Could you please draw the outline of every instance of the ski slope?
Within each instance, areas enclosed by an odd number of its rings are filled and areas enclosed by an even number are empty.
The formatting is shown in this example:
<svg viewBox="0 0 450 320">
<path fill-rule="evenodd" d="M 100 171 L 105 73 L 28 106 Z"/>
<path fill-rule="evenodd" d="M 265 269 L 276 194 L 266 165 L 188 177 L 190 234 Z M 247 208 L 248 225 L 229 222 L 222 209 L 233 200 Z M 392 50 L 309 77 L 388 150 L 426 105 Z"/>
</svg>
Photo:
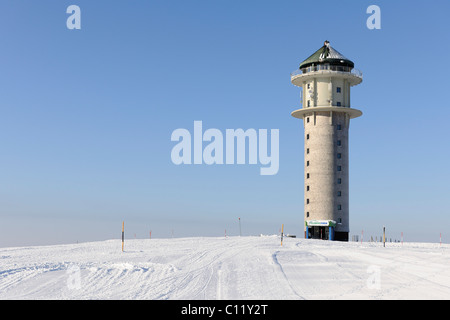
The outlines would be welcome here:
<svg viewBox="0 0 450 320">
<path fill-rule="evenodd" d="M 125 251 L 121 253 L 121 240 L 115 240 L 65 245 L 10 248 L 0 248 L 0 299 L 190 299 L 376 299 L 450 299 L 450 245 L 418 243 L 387 243 L 384 249 L 380 243 L 347 243 L 285 238 L 282 247 L 278 236 L 251 237 L 205 238 L 143 239 L 125 240 Z"/>
</svg>

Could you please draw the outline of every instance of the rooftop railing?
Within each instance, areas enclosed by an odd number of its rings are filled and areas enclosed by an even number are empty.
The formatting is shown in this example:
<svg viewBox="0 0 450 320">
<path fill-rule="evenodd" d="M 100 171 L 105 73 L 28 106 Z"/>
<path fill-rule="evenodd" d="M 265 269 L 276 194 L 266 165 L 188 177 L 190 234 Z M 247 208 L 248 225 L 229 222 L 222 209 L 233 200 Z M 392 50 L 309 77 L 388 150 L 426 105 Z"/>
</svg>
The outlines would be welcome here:
<svg viewBox="0 0 450 320">
<path fill-rule="evenodd" d="M 325 70 L 340 72 L 347 72 L 352 74 L 362 79 L 363 75 L 361 71 L 357 69 L 346 66 L 338 66 L 326 64 L 325 65 L 321 65 L 311 66 L 306 68 L 298 69 L 291 73 L 291 78 L 300 75 L 312 72 L 315 72 Z"/>
</svg>

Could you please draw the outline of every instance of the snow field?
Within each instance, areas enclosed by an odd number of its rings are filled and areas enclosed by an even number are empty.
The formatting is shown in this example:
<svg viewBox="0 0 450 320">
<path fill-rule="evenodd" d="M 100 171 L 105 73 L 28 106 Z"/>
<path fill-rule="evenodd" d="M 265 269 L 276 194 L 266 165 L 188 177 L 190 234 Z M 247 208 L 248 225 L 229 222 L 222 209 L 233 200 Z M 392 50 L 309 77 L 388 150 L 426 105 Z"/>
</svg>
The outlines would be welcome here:
<svg viewBox="0 0 450 320">
<path fill-rule="evenodd" d="M 288 238 L 284 238 L 282 247 L 278 236 L 256 237 L 145 239 L 125 239 L 125 251 L 121 253 L 121 240 L 116 240 L 64 245 L 11 248 L 0 248 L 0 299 L 174 299 L 178 300 L 215 299 L 233 300 L 304 299 L 450 299 L 450 246 L 445 244 L 411 243 L 387 243 L 384 249 L 380 243 L 346 243 Z"/>
</svg>

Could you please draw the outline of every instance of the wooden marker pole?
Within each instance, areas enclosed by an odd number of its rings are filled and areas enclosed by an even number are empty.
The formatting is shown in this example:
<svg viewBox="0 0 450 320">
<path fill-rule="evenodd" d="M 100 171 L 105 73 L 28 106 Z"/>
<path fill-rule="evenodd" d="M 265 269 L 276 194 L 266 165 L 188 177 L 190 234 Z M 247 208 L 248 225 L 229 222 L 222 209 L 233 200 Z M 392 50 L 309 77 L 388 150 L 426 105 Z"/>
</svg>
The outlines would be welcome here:
<svg viewBox="0 0 450 320">
<path fill-rule="evenodd" d="M 122 253 L 124 250 L 124 220 L 122 223 Z"/>
<path fill-rule="evenodd" d="M 285 224 L 282 224 L 281 233 L 281 245 L 282 247 L 283 239 L 284 225 Z"/>
</svg>

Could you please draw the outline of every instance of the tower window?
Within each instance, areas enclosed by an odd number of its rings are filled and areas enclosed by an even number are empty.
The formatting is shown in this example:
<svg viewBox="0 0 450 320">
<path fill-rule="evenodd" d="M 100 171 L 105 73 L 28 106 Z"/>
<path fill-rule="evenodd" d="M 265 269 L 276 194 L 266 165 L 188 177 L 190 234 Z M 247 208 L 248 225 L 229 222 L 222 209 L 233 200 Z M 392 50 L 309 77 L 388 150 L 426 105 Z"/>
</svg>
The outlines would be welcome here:
<svg viewBox="0 0 450 320">
<path fill-rule="evenodd" d="M 311 174 L 307 173 L 307 179 L 311 178 L 310 177 L 310 175 Z"/>
<path fill-rule="evenodd" d="M 310 190 L 310 186 L 307 186 L 306 189 L 306 191 L 309 191 Z"/>
<path fill-rule="evenodd" d="M 341 130 L 342 128 L 340 124 L 337 125 L 337 130 Z"/>
<path fill-rule="evenodd" d="M 307 103 L 307 107 L 310 107 L 310 100 L 308 100 Z"/>
<path fill-rule="evenodd" d="M 306 119 L 307 124 L 308 123 L 310 122 L 310 118 L 308 116 Z"/>
<path fill-rule="evenodd" d="M 337 146 L 341 146 L 341 140 L 337 140 Z"/>
<path fill-rule="evenodd" d="M 307 89 L 310 89 L 310 84 L 308 83 L 307 85 Z"/>
<path fill-rule="evenodd" d="M 338 153 L 337 156 L 338 159 L 341 159 L 342 157 L 341 153 Z"/>
<path fill-rule="evenodd" d="M 336 90 L 337 93 L 341 93 L 341 87 L 337 87 Z"/>
<path fill-rule="evenodd" d="M 310 136 L 308 133 L 306 136 L 307 140 L 309 140 Z"/>
<path fill-rule="evenodd" d="M 308 162 L 310 161 L 307 161 L 307 165 L 308 167 L 310 163 Z"/>
<path fill-rule="evenodd" d="M 306 203 L 309 204 L 309 199 L 306 199 Z"/>
<path fill-rule="evenodd" d="M 309 154 L 309 148 L 307 148 L 307 154 Z"/>
<path fill-rule="evenodd" d="M 342 218 L 339 218 L 338 221 L 338 223 L 342 223 Z"/>
<path fill-rule="evenodd" d="M 340 205 L 338 205 L 338 210 L 342 210 L 342 206 Z"/>
<path fill-rule="evenodd" d="M 341 166 L 337 166 L 337 171 L 342 171 L 342 167 Z"/>
<path fill-rule="evenodd" d="M 341 102 L 337 102 L 337 106 L 341 106 Z"/>
<path fill-rule="evenodd" d="M 338 184 L 341 184 L 342 182 L 341 178 L 338 178 L 337 181 Z"/>
<path fill-rule="evenodd" d="M 308 211 L 306 214 L 306 215 L 308 218 L 310 214 L 309 213 Z"/>
<path fill-rule="evenodd" d="M 338 191 L 337 194 L 338 197 L 341 197 L 341 191 Z"/>
</svg>

